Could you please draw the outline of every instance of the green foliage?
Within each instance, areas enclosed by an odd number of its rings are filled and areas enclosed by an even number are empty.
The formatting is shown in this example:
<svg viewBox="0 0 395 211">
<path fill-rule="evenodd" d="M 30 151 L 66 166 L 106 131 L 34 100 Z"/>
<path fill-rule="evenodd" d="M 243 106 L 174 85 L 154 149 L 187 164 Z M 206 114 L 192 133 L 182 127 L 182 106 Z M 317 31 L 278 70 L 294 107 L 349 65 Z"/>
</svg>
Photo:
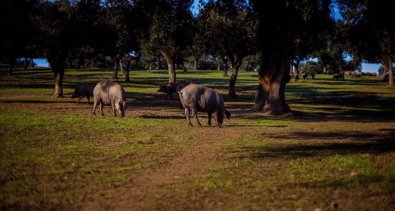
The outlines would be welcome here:
<svg viewBox="0 0 395 211">
<path fill-rule="evenodd" d="M 148 49 L 153 52 L 158 51 L 166 52 L 182 50 L 186 48 L 191 43 L 191 39 L 193 35 L 192 19 L 192 15 L 190 9 L 193 1 L 189 0 L 166 0 L 164 1 L 156 1 L 155 7 L 147 8 L 147 10 L 150 9 L 153 15 L 151 21 L 148 35 L 145 39 L 143 45 Z"/>
<path fill-rule="evenodd" d="M 390 14 L 392 10 L 391 9 L 390 3 L 382 1 L 348 1 L 338 0 L 338 2 L 341 6 L 341 13 L 344 18 L 344 22 L 347 27 L 348 38 L 351 46 L 356 54 L 360 55 L 364 59 L 371 62 L 381 62 L 389 57 L 393 57 L 395 49 L 395 44 L 394 40 L 395 28 L 386 14 Z"/>
<path fill-rule="evenodd" d="M 34 0 L 5 0 L 0 2 L 0 24 L 2 27 L 2 35 L 0 41 L 0 61 L 5 63 L 14 64 L 16 59 L 21 56 L 32 56 L 33 52 L 32 51 L 36 42 L 37 31 L 34 26 L 34 18 L 38 11 L 38 1 Z"/>
<path fill-rule="evenodd" d="M 216 1 L 207 3 L 199 14 L 197 19 L 198 31 L 195 44 L 202 47 L 206 53 L 224 58 L 227 57 L 236 65 L 240 65 L 241 60 L 246 56 L 250 54 L 254 54 L 256 52 L 255 45 L 256 47 L 255 37 L 256 19 L 252 10 L 249 6 L 245 5 L 245 1 Z M 238 59 L 239 64 L 235 64 Z"/>
</svg>

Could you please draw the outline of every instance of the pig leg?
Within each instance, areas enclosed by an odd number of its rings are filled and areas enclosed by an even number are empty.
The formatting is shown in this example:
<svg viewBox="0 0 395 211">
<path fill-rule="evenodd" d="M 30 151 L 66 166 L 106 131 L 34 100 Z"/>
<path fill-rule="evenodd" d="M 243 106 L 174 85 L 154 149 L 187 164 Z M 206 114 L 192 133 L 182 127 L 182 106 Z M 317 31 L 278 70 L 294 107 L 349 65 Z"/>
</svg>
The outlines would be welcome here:
<svg viewBox="0 0 395 211">
<path fill-rule="evenodd" d="M 111 101 L 112 112 L 113 112 L 114 117 L 118 116 L 116 114 L 115 102 L 113 101 Z"/>
<path fill-rule="evenodd" d="M 195 110 L 193 110 L 193 114 L 198 123 L 201 128 L 202 126 L 199 120 L 197 115 L 197 111 Z"/>
<path fill-rule="evenodd" d="M 101 100 L 100 103 L 100 110 L 103 117 L 104 115 L 103 110 L 104 104 Z"/>
<path fill-rule="evenodd" d="M 192 126 L 193 126 L 190 119 L 190 113 L 189 108 L 185 108 L 185 114 L 187 121 L 191 127 Z"/>
<path fill-rule="evenodd" d="M 210 111 L 208 114 L 208 125 L 211 126 L 211 122 L 212 114 Z"/>
<path fill-rule="evenodd" d="M 87 96 L 88 104 L 90 103 L 89 95 Z"/>
<path fill-rule="evenodd" d="M 97 100 L 95 100 L 94 102 L 93 109 L 92 113 L 93 111 L 93 115 L 95 115 L 95 111 L 97 106 Z"/>
<path fill-rule="evenodd" d="M 84 97 L 80 96 L 77 101 L 77 103 L 81 102 L 79 101 Z"/>
<path fill-rule="evenodd" d="M 216 123 L 216 126 L 218 126 L 218 121 L 216 117 L 217 115 L 217 113 L 215 113 L 215 115 L 213 117 Z"/>
</svg>

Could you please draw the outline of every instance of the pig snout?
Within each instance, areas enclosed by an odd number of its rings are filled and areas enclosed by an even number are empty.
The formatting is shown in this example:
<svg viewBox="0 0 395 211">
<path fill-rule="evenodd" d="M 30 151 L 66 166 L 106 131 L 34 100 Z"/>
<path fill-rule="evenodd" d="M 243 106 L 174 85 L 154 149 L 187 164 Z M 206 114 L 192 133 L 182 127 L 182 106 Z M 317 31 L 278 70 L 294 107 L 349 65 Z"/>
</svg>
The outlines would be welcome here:
<svg viewBox="0 0 395 211">
<path fill-rule="evenodd" d="M 231 114 L 230 112 L 226 110 L 225 113 L 228 120 L 230 120 Z"/>
</svg>

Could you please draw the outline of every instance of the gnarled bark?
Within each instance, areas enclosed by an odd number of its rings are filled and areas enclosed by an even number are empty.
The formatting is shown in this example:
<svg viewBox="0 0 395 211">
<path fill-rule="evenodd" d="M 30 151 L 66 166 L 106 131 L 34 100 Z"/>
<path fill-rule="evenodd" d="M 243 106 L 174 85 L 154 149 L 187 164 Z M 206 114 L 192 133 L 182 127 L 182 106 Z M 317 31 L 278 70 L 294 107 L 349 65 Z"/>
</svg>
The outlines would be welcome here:
<svg viewBox="0 0 395 211">
<path fill-rule="evenodd" d="M 260 48 L 262 55 L 262 60 L 261 67 L 259 71 L 259 88 L 254 108 L 260 110 L 269 115 L 276 115 L 287 114 L 291 111 L 285 100 L 285 88 L 290 79 L 289 72 L 289 67 L 290 61 L 288 49 L 289 33 L 290 29 L 288 23 L 290 19 L 289 2 L 286 0 L 254 0 L 252 2 L 257 12 L 257 14 L 260 25 L 258 29 L 258 38 L 261 44 Z"/>
<path fill-rule="evenodd" d="M 288 83 L 290 79 L 289 73 L 285 70 L 288 69 L 285 61 L 275 73 L 274 75 L 270 75 L 271 71 L 264 72 L 259 74 L 259 84 L 256 97 L 256 101 L 254 107 L 254 109 L 258 110 L 262 110 L 265 114 L 270 115 L 279 115 L 288 113 L 292 112 L 290 108 L 287 104 L 285 98 L 285 93 L 286 83 Z"/>
</svg>

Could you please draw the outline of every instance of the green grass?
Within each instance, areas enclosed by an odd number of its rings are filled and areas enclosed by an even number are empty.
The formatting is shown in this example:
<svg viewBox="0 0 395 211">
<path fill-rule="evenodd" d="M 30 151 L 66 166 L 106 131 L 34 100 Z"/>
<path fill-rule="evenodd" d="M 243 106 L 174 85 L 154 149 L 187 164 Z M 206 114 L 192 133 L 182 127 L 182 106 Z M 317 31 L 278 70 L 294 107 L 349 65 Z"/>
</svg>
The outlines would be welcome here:
<svg viewBox="0 0 395 211">
<path fill-rule="evenodd" d="M 98 69 L 78 70 L 66 70 L 64 88 L 65 98 L 57 99 L 52 97 L 53 83 L 51 70 L 16 70 L 13 77 L 6 76 L 6 69 L 0 69 L 0 208 L 7 210 L 39 209 L 90 210 L 314 210 L 393 210 L 395 206 L 395 128 L 395 89 L 381 82 L 379 78 L 348 78 L 344 81 L 334 81 L 329 75 L 317 75 L 317 80 L 291 81 L 287 86 L 286 99 L 295 115 L 288 117 L 268 117 L 248 110 L 253 104 L 257 80 L 256 73 L 241 72 L 236 85 L 239 98 L 226 97 L 228 80 L 218 71 L 190 71 L 186 74 L 179 72 L 177 76 L 178 80 L 190 80 L 218 89 L 224 96 L 226 105 L 233 114 L 231 121 L 225 120 L 224 128 L 207 127 L 206 114 L 199 114 L 204 127 L 189 127 L 175 100 L 164 100 L 164 93 L 157 93 L 158 85 L 168 82 L 166 70 L 131 71 L 131 83 L 120 82 L 126 90 L 129 103 L 125 118 L 116 118 L 105 108 L 105 116 L 91 114 L 91 104 L 87 104 L 85 99 L 79 104 L 69 97 L 75 86 L 82 82 L 92 82 L 111 77 L 111 71 Z"/>
</svg>

